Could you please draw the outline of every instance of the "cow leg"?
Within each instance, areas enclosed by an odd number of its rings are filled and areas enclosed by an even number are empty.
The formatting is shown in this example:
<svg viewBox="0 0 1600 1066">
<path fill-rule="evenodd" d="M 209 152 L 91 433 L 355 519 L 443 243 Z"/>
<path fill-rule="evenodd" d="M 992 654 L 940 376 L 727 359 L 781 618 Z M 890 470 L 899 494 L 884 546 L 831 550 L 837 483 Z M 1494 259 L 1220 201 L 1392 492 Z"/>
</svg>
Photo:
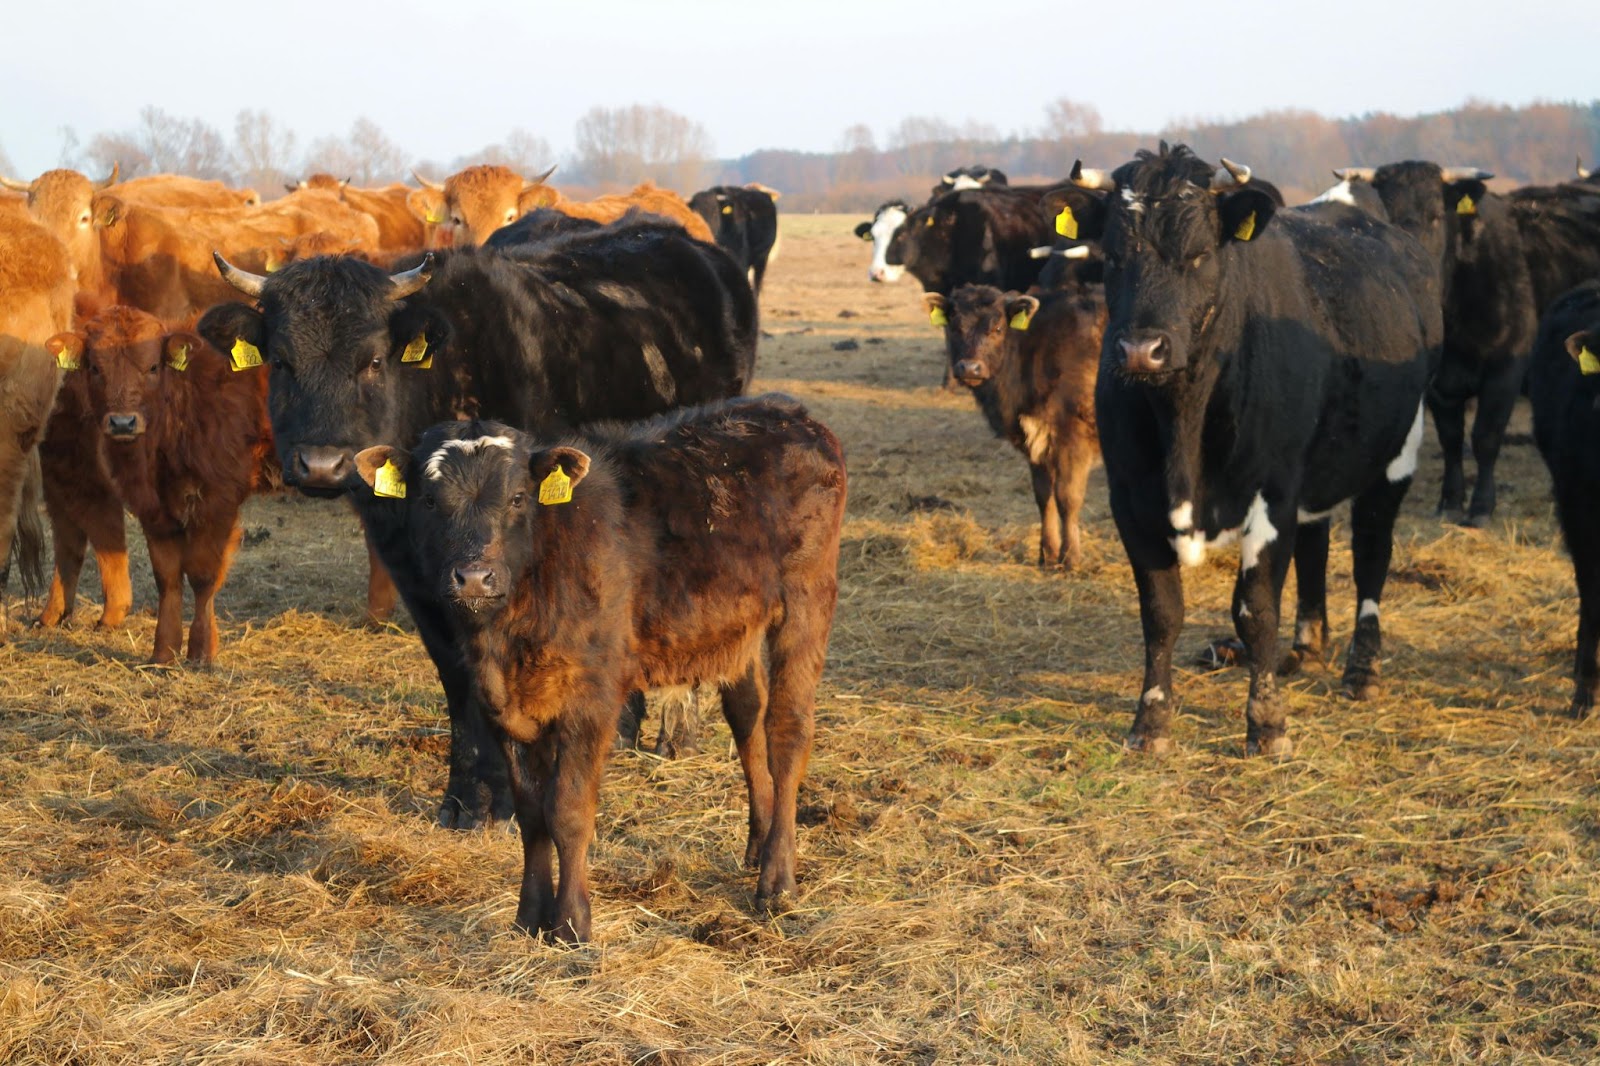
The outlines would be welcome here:
<svg viewBox="0 0 1600 1066">
<path fill-rule="evenodd" d="M 647 714 L 646 695 L 640 690 L 629 695 L 622 708 L 614 744 L 615 750 L 622 751 L 635 750 L 638 746 L 643 722 Z"/>
<path fill-rule="evenodd" d="M 152 661 L 158 664 L 168 664 L 175 660 L 181 647 L 182 634 L 183 586 L 183 543 L 181 537 L 154 536 L 147 529 L 146 538 L 158 595 L 157 621 Z"/>
<path fill-rule="evenodd" d="M 663 758 L 675 758 L 697 754 L 700 750 L 699 734 L 702 717 L 699 689 L 692 686 L 666 693 L 660 704 L 661 720 L 654 753 Z"/>
<path fill-rule="evenodd" d="M 1041 521 L 1039 556 L 1039 566 L 1046 569 L 1060 566 L 1062 554 L 1062 517 L 1056 497 L 1054 473 L 1047 465 L 1030 463 L 1031 482 Z"/>
<path fill-rule="evenodd" d="M 96 628 L 112 629 L 122 625 L 132 605 L 132 591 L 123 512 L 120 502 L 111 498 L 104 508 L 96 509 L 87 526 L 89 541 L 96 557 L 102 588 L 104 607 Z"/>
<path fill-rule="evenodd" d="M 1184 603 L 1180 568 L 1175 561 L 1171 566 L 1158 570 L 1134 566 L 1134 574 L 1139 600 L 1145 652 L 1145 665 L 1142 691 L 1133 724 L 1125 743 L 1126 749 L 1160 755 L 1171 751 L 1170 724 L 1173 704 L 1171 674 L 1173 650 L 1183 623 Z"/>
<path fill-rule="evenodd" d="M 1433 418 L 1444 456 L 1444 470 L 1438 514 L 1444 516 L 1459 514 L 1462 510 L 1465 492 L 1464 481 L 1464 443 L 1465 399 L 1444 398 L 1430 391 L 1426 402 Z"/>
<path fill-rule="evenodd" d="M 594 836 L 599 788 L 615 722 L 611 714 L 587 717 L 576 707 L 570 707 L 561 714 L 560 739 L 554 766 L 545 795 L 545 818 L 558 855 L 560 874 L 555 900 L 555 919 L 552 930 L 555 939 L 575 943 L 589 940 L 591 929 L 591 908 L 588 881 L 589 850 Z M 618 706 L 614 693 L 601 699 L 599 706 Z"/>
<path fill-rule="evenodd" d="M 545 814 L 545 782 L 549 775 L 549 739 L 542 738 L 532 743 L 517 742 L 502 732 L 498 738 L 508 771 L 511 793 L 522 843 L 524 863 L 515 927 L 533 936 L 554 929 L 556 917 L 552 842 Z"/>
<path fill-rule="evenodd" d="M 1329 640 L 1329 628 L 1327 612 L 1327 564 L 1330 536 L 1330 518 L 1299 524 L 1295 535 L 1293 555 L 1297 584 L 1297 604 L 1294 642 L 1290 651 L 1282 660 L 1279 671 L 1282 676 L 1288 676 L 1298 671 L 1306 662 L 1324 660 Z"/>
<path fill-rule="evenodd" d="M 1079 423 L 1069 429 L 1067 442 L 1059 448 L 1054 485 L 1054 495 L 1063 530 L 1064 541 L 1061 559 L 1065 570 L 1075 570 L 1082 562 L 1082 538 L 1080 518 L 1090 472 L 1093 462 L 1093 443 L 1086 428 Z"/>
<path fill-rule="evenodd" d="M 454 636 L 443 616 L 420 608 L 412 613 L 418 632 L 437 671 L 445 694 L 451 731 L 448 783 L 437 812 L 437 824 L 442 828 L 464 830 L 506 819 L 514 810 L 505 760 L 491 733 L 482 710 L 472 690 L 471 678 L 457 648 Z"/>
<path fill-rule="evenodd" d="M 1557 480 L 1558 510 L 1565 540 L 1572 558 L 1579 597 L 1579 621 L 1576 640 L 1573 695 L 1570 710 L 1575 717 L 1584 718 L 1591 713 L 1600 695 L 1600 546 L 1595 539 L 1600 533 L 1600 514 L 1594 513 L 1592 503 L 1586 499 L 1574 500 L 1571 506 L 1562 506 L 1568 496 L 1577 494 Z"/>
<path fill-rule="evenodd" d="M 397 603 L 397 590 L 391 577 L 381 561 L 370 537 L 364 530 L 369 559 L 369 577 L 366 614 L 366 622 L 369 626 L 380 627 L 388 623 L 392 617 Z"/>
<path fill-rule="evenodd" d="M 46 601 L 38 622 L 41 627 L 51 628 L 69 620 L 75 612 L 78 585 L 88 542 L 88 532 L 69 516 L 59 512 L 54 508 L 47 508 L 50 512 L 53 550 L 54 570 Z"/>
<path fill-rule="evenodd" d="M 189 634 L 187 656 L 189 661 L 209 664 L 214 661 L 218 644 L 215 616 L 215 597 L 223 584 L 242 539 L 242 526 L 236 517 L 226 533 L 219 535 L 219 530 L 198 531 L 189 538 L 184 550 L 183 567 L 194 595 L 194 615 Z"/>
<path fill-rule="evenodd" d="M 1342 681 L 1342 689 L 1349 698 L 1368 699 L 1381 694 L 1379 658 L 1382 649 L 1380 605 L 1392 553 L 1392 537 L 1395 520 L 1411 480 L 1409 476 L 1397 481 L 1383 481 L 1369 488 L 1353 501 L 1351 516 L 1353 569 L 1358 601 L 1358 616 Z"/>
<path fill-rule="evenodd" d="M 1477 470 L 1477 478 L 1465 521 L 1467 526 L 1482 527 L 1495 511 L 1496 501 L 1495 468 L 1515 402 L 1519 395 L 1523 365 L 1520 360 L 1509 360 L 1486 383 L 1479 395 L 1473 424 L 1471 442 Z"/>
<path fill-rule="evenodd" d="M 758 655 L 753 660 L 745 674 L 736 681 L 722 684 L 720 690 L 723 713 L 735 740 L 747 786 L 749 813 L 749 822 L 744 861 L 746 867 L 755 868 L 760 860 L 762 847 L 771 829 L 773 806 L 773 781 L 768 759 L 764 719 L 768 697 L 768 677 Z"/>
<path fill-rule="evenodd" d="M 1280 536 L 1261 548 L 1253 566 L 1241 567 L 1233 595 L 1232 611 L 1236 632 L 1244 644 L 1251 676 L 1247 709 L 1246 753 L 1286 757 L 1294 749 L 1286 733 L 1286 713 L 1277 689 L 1280 608 L 1282 588 L 1291 558 L 1295 555 L 1299 539 Z M 1277 529 L 1293 529 L 1294 511 L 1271 516 Z"/>
<path fill-rule="evenodd" d="M 795 891 L 797 854 L 796 823 L 798 789 L 810 757 L 815 728 L 814 715 L 815 690 L 821 675 L 836 592 L 836 585 L 826 590 L 814 589 L 798 592 L 790 599 L 783 622 L 769 630 L 770 693 L 763 725 L 773 789 L 772 822 L 762 851 L 755 905 L 759 913 L 771 915 L 783 912 L 787 898 Z"/>
</svg>

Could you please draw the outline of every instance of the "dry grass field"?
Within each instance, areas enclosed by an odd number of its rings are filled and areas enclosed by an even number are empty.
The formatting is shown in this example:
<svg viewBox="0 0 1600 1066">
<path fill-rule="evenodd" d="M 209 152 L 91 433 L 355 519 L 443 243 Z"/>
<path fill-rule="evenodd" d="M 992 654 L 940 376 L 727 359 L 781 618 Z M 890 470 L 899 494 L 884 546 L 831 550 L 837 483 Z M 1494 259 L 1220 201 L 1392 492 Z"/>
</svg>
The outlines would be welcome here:
<svg viewBox="0 0 1600 1066">
<path fill-rule="evenodd" d="M 790 217 L 765 300 L 759 386 L 800 395 L 846 442 L 852 479 L 841 597 L 802 812 L 798 909 L 775 922 L 752 918 L 753 875 L 741 868 L 745 798 L 725 725 L 707 720 L 703 755 L 674 762 L 623 753 L 609 766 L 594 857 L 595 943 L 576 949 L 541 944 L 511 931 L 521 850 L 503 828 L 458 835 L 432 827 L 447 746 L 442 695 L 420 645 L 406 629 L 361 630 L 364 559 L 354 518 L 342 506 L 285 496 L 253 500 L 244 515 L 249 541 L 221 598 L 223 646 L 213 672 L 145 666 L 155 622 L 146 610 L 114 634 L 95 630 L 93 603 L 63 632 L 16 629 L 0 669 L 0 1063 L 350 1063 L 1583 1062 L 1600 1058 L 1600 726 L 1564 718 L 1576 602 L 1524 409 L 1503 463 L 1502 512 L 1486 532 L 1447 527 L 1432 516 L 1440 465 L 1432 431 L 1401 526 L 1385 610 L 1387 696 L 1367 705 L 1337 698 L 1337 670 L 1315 669 L 1286 686 L 1297 756 L 1281 763 L 1243 758 L 1244 674 L 1182 672 L 1176 755 L 1161 762 L 1122 753 L 1141 662 L 1136 601 L 1096 476 L 1090 492 L 1087 567 L 1067 578 L 1035 571 L 1035 519 L 1023 461 L 988 433 L 969 398 L 939 392 L 940 343 L 922 315 L 914 281 L 871 287 L 851 216 Z M 1185 656 L 1226 629 L 1234 556 L 1227 552 L 1189 576 Z M 1332 603 L 1341 648 L 1355 615 L 1345 528 L 1336 519 Z M 137 609 L 154 604 L 141 546 L 135 556 Z"/>
</svg>

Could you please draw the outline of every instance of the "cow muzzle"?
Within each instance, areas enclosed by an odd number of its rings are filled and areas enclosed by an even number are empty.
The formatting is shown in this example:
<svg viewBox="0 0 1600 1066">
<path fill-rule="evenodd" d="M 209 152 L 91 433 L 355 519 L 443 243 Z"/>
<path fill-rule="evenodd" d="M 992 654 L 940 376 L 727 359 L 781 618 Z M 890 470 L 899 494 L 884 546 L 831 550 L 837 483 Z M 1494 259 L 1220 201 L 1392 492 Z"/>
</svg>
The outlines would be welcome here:
<svg viewBox="0 0 1600 1066">
<path fill-rule="evenodd" d="M 979 360 L 961 360 L 953 365 L 953 375 L 964 385 L 971 387 L 979 385 L 988 379 L 988 373 L 985 364 Z"/>
<path fill-rule="evenodd" d="M 453 567 L 449 576 L 451 596 L 459 605 L 476 612 L 504 598 L 504 594 L 496 577 L 494 568 L 486 563 L 479 561 Z"/>
<path fill-rule="evenodd" d="M 105 416 L 102 427 L 106 436 L 118 441 L 131 441 L 142 435 L 145 430 L 145 421 L 139 413 L 112 412 Z"/>
<path fill-rule="evenodd" d="M 284 468 L 284 482 L 310 495 L 325 496 L 338 494 L 346 489 L 347 483 L 355 468 L 351 457 L 346 450 L 335 447 L 314 447 L 296 446 Z"/>
<path fill-rule="evenodd" d="M 1139 333 L 1125 335 L 1119 338 L 1118 345 L 1123 354 L 1124 369 L 1132 374 L 1154 374 L 1177 368 L 1177 364 L 1172 360 L 1172 345 L 1167 337 L 1160 333 Z"/>
</svg>

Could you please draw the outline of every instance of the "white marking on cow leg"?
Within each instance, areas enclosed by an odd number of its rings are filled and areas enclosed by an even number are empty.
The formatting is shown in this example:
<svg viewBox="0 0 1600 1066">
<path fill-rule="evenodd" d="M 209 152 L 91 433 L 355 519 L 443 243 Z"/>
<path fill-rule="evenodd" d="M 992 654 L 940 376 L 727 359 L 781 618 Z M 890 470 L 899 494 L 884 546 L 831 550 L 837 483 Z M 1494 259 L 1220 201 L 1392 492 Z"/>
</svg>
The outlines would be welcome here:
<svg viewBox="0 0 1600 1066">
<path fill-rule="evenodd" d="M 1251 617 L 1251 613 L 1246 603 L 1241 602 L 1240 604 L 1238 613 L 1240 618 L 1247 618 Z"/>
<path fill-rule="evenodd" d="M 424 470 L 425 476 L 431 479 L 439 479 L 442 475 L 442 465 L 450 450 L 458 450 L 469 456 L 477 451 L 492 447 L 510 450 L 515 447 L 511 437 L 498 436 L 485 436 L 473 439 L 458 439 L 446 440 L 425 463 Z"/>
<path fill-rule="evenodd" d="M 1193 525 L 1193 502 L 1185 500 L 1169 512 L 1169 519 L 1172 527 L 1175 531 L 1182 532 L 1190 530 Z"/>
<path fill-rule="evenodd" d="M 1049 454 L 1053 441 L 1053 434 L 1048 423 L 1036 417 L 1028 415 L 1019 415 L 1018 421 L 1027 449 L 1027 454 L 1031 462 L 1040 463 Z"/>
<path fill-rule="evenodd" d="M 1418 463 L 1418 455 L 1423 435 L 1423 405 L 1420 401 L 1415 419 L 1400 452 L 1386 467 L 1386 476 L 1390 482 L 1398 482 L 1410 477 L 1415 473 Z"/>
<path fill-rule="evenodd" d="M 755 269 L 753 266 L 747 269 L 747 282 L 753 291 L 755 284 Z"/>
<path fill-rule="evenodd" d="M 1142 695 L 1141 699 L 1141 703 L 1148 704 L 1164 700 L 1166 695 L 1160 686 L 1153 686 Z"/>
<path fill-rule="evenodd" d="M 1328 202 L 1345 204 L 1351 206 L 1357 206 L 1351 190 L 1351 184 L 1349 180 L 1343 180 L 1312 200 L 1311 203 L 1324 203 Z"/>
<path fill-rule="evenodd" d="M 1378 602 L 1370 599 L 1366 599 L 1361 601 L 1358 614 L 1358 619 L 1374 618 L 1378 618 L 1380 614 L 1380 608 Z"/>
<path fill-rule="evenodd" d="M 1181 566 L 1192 567 L 1204 561 L 1207 550 L 1207 538 L 1203 532 L 1187 532 L 1170 539 Z"/>
<path fill-rule="evenodd" d="M 1246 572 L 1256 566 L 1264 549 L 1277 539 L 1278 531 L 1269 518 L 1264 497 L 1258 492 L 1255 496 L 1245 518 L 1241 533 L 1241 571 Z"/>
<path fill-rule="evenodd" d="M 676 385 L 660 349 L 653 344 L 642 345 L 641 351 L 650 374 L 651 380 L 658 394 L 669 404 L 676 403 Z"/>
</svg>

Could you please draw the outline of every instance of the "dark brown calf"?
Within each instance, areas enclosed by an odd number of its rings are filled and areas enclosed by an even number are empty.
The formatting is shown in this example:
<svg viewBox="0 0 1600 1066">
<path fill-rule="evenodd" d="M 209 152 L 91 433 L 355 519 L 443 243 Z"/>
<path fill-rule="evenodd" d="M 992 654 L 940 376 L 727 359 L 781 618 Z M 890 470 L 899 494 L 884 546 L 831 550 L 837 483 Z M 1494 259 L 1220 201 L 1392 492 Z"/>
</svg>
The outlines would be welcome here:
<svg viewBox="0 0 1600 1066">
<path fill-rule="evenodd" d="M 943 324 L 952 377 L 969 387 L 996 435 L 1006 439 L 1027 458 L 1041 521 L 1039 564 L 1074 569 L 1082 559 L 1080 514 L 1090 470 L 1099 463 L 1100 449 L 1095 420 L 1095 390 L 1107 312 L 1100 287 L 1043 293 L 1039 298 L 984 286 L 962 286 L 946 297 L 930 291 L 923 296 L 935 324 Z"/>
<path fill-rule="evenodd" d="M 623 703 L 649 688 L 715 683 L 740 753 L 750 799 L 746 863 L 759 866 L 757 909 L 778 910 L 795 887 L 797 789 L 812 749 L 814 693 L 822 671 L 837 593 L 837 557 L 847 484 L 842 449 L 835 436 L 790 398 L 771 396 L 685 410 L 674 416 L 548 445 L 496 422 L 447 423 L 427 431 L 409 457 L 385 446 L 358 453 L 357 468 L 380 495 L 403 468 L 408 542 L 422 578 L 434 582 L 459 617 L 468 669 L 507 755 L 525 862 L 517 919 L 519 927 L 577 941 L 591 933 L 587 865 L 602 772 Z M 552 841 L 560 861 L 559 890 L 552 888 Z"/>
<path fill-rule="evenodd" d="M 267 423 L 256 366 L 239 369 L 195 333 L 169 330 L 154 317 L 132 308 L 116 305 L 94 318 L 82 333 L 57 334 L 48 346 L 59 357 L 65 351 L 87 377 L 90 415 L 102 426 L 101 459 L 121 503 L 138 518 L 146 538 L 159 597 L 153 661 L 166 664 L 176 658 L 182 639 L 183 580 L 187 578 L 195 596 L 195 613 L 188 640 L 188 659 L 210 663 L 217 651 L 214 602 L 240 541 L 239 509 L 259 477 L 258 445 Z"/>
</svg>

